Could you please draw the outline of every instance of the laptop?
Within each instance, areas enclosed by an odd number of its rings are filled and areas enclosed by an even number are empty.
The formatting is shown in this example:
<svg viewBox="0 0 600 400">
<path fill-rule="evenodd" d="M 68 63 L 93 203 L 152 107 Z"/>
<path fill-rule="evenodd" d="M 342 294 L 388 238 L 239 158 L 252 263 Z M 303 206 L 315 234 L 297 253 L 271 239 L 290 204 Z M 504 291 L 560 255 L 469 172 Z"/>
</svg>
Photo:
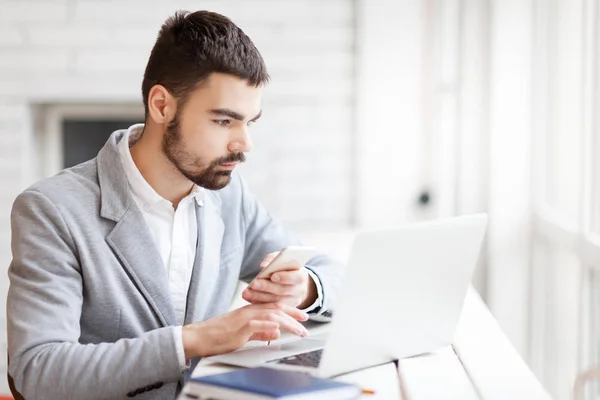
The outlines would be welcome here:
<svg viewBox="0 0 600 400">
<path fill-rule="evenodd" d="M 462 308 L 478 258 L 487 226 L 487 215 L 477 214 L 410 224 L 399 228 L 361 232 L 355 237 L 332 322 L 323 324 L 312 322 L 309 336 L 261 346 L 245 348 L 226 354 L 208 357 L 210 361 L 245 367 L 263 366 L 303 371 L 316 376 L 328 378 L 403 358 L 431 352 L 452 344 Z"/>
</svg>

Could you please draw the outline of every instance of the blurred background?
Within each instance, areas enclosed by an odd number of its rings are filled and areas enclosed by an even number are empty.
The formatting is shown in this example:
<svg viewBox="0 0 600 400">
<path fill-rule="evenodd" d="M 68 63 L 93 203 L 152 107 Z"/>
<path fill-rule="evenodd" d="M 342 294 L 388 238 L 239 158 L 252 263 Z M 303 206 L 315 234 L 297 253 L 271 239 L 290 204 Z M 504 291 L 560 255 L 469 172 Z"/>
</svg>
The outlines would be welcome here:
<svg viewBox="0 0 600 400">
<path fill-rule="evenodd" d="M 11 259 L 9 215 L 14 197 L 33 182 L 94 156 L 113 130 L 144 120 L 140 89 L 144 66 L 161 23 L 177 9 L 207 9 L 228 15 L 254 40 L 269 68 L 273 82 L 264 91 L 263 119 L 253 128 L 255 147 L 242 171 L 249 184 L 271 211 L 305 240 L 345 259 L 356 229 L 400 225 L 408 222 L 482 211 L 491 215 L 488 235 L 473 282 L 509 339 L 553 397 L 568 400 L 577 373 L 600 362 L 600 136 L 598 118 L 600 93 L 599 0 L 189 0 L 183 1 L 113 0 L 0 0 L 0 265 L 7 267 Z M 7 282 L 5 273 L 0 279 L 0 304 L 4 307 Z M 589 387 L 589 399 L 600 397 L 600 387 Z M 5 352 L 5 319 L 2 315 L 0 330 Z M 7 369 L 0 355 L 0 376 Z"/>
</svg>

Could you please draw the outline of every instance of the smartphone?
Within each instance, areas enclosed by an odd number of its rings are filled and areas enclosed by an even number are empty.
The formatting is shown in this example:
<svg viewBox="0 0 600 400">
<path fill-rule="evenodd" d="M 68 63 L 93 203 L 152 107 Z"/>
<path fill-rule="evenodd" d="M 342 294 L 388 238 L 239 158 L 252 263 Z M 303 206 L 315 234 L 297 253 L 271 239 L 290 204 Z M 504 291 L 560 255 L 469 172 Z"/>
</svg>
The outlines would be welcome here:
<svg viewBox="0 0 600 400">
<path fill-rule="evenodd" d="M 316 254 L 315 248 L 302 246 L 288 246 L 281 251 L 271 262 L 267 267 L 260 271 L 256 278 L 269 279 L 272 274 L 279 271 L 300 269 L 305 266 L 308 261 Z"/>
</svg>

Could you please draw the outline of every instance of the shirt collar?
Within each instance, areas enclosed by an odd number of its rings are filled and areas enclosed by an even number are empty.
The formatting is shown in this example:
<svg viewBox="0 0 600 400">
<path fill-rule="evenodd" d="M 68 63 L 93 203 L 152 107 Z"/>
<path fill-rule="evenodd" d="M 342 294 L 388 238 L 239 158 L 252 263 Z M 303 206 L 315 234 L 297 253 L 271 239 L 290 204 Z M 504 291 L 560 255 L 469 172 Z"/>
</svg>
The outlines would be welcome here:
<svg viewBox="0 0 600 400">
<path fill-rule="evenodd" d="M 126 176 L 134 196 L 143 206 L 147 211 L 161 202 L 166 202 L 172 207 L 172 203 L 159 195 L 145 179 L 135 164 L 130 152 L 130 148 L 140 137 L 144 128 L 144 124 L 134 124 L 124 134 L 118 145 L 120 157 L 125 171 Z M 194 184 L 191 191 L 182 201 L 190 198 L 194 198 L 198 205 L 202 207 L 204 196 L 204 189 Z"/>
</svg>

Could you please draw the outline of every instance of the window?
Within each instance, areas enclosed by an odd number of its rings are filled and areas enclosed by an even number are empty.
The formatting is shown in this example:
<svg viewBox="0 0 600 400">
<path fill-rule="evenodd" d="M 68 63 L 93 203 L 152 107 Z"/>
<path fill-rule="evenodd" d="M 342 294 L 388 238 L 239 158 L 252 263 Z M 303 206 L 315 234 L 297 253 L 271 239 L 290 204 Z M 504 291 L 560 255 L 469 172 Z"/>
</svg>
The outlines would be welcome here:
<svg viewBox="0 0 600 400">
<path fill-rule="evenodd" d="M 600 172 L 597 114 L 599 89 L 597 33 L 599 29 L 597 0 L 540 0 L 535 2 L 534 22 L 533 95 L 534 109 L 532 155 L 534 161 L 533 204 L 534 222 L 532 243 L 533 251 L 530 285 L 530 365 L 555 399 L 570 399 L 577 374 L 583 370 L 600 363 L 599 345 L 600 335 L 600 281 L 598 273 L 600 266 L 600 240 L 598 240 L 600 207 Z M 594 383 L 587 387 L 586 398 L 594 399 L 600 398 L 599 386 Z"/>
<path fill-rule="evenodd" d="M 121 129 L 125 129 L 134 124 L 140 123 L 140 119 L 126 118 L 96 117 L 92 119 L 76 118 L 65 118 L 62 123 L 62 144 L 63 154 L 62 167 L 67 168 L 71 167 L 94 158 L 105 144 L 112 132 Z"/>
<path fill-rule="evenodd" d="M 39 110 L 40 124 L 36 129 L 37 133 L 35 144 L 36 159 L 40 162 L 36 167 L 38 173 L 35 180 L 58 173 L 61 169 L 75 165 L 95 157 L 110 135 L 114 130 L 127 128 L 134 123 L 144 122 L 144 112 L 142 106 L 132 105 L 91 105 L 53 105 L 41 106 Z"/>
</svg>

